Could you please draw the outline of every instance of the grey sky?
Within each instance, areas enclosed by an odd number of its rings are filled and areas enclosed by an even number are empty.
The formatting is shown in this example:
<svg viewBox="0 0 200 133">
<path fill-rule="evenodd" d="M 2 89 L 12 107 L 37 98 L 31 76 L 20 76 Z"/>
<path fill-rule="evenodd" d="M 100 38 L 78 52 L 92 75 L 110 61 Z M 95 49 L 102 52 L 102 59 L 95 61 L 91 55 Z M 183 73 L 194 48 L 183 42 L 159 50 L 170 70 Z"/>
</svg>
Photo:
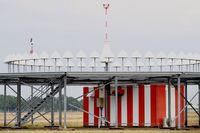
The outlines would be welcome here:
<svg viewBox="0 0 200 133">
<path fill-rule="evenodd" d="M 56 50 L 62 53 L 66 50 L 70 50 L 75 53 L 81 49 L 89 53 L 91 50 L 97 50 L 100 52 L 103 47 L 104 39 L 104 10 L 102 6 L 102 0 L 0 0 L 0 44 L 1 48 L 0 53 L 0 72 L 6 72 L 6 66 L 2 63 L 4 58 L 9 54 L 16 53 L 23 53 L 30 50 L 28 42 L 31 36 L 33 37 L 35 42 L 35 51 L 39 52 L 46 51 L 50 53 Z M 110 0 L 111 6 L 109 13 L 109 29 L 111 46 L 115 54 L 123 49 L 130 53 L 136 49 L 142 52 L 150 50 L 157 52 L 161 51 L 168 52 L 173 51 L 177 52 L 182 51 L 187 52 L 199 52 L 200 45 L 200 7 L 199 9 L 200 1 L 198 0 Z"/>
</svg>

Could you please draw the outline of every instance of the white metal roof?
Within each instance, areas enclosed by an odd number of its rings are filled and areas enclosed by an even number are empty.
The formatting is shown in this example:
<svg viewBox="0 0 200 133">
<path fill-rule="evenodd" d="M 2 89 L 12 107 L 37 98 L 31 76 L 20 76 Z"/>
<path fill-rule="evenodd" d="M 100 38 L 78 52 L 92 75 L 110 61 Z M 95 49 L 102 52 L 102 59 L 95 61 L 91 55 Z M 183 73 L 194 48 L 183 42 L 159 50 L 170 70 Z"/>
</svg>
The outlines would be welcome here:
<svg viewBox="0 0 200 133">
<path fill-rule="evenodd" d="M 90 54 L 90 58 L 99 58 L 100 55 L 99 54 L 96 50 L 94 51 Z"/>
<path fill-rule="evenodd" d="M 174 52 L 170 52 L 167 56 L 167 58 L 172 59 L 176 59 L 177 57 L 177 56 Z"/>
<path fill-rule="evenodd" d="M 141 58 L 142 56 L 140 52 L 136 50 L 136 51 L 133 52 L 131 56 L 131 57 L 136 58 Z"/>
<path fill-rule="evenodd" d="M 159 52 L 156 56 L 156 58 L 161 59 L 167 58 L 167 57 L 164 52 Z"/>
<path fill-rule="evenodd" d="M 44 52 L 42 52 L 40 56 L 40 59 L 48 59 L 49 57 L 48 53 Z"/>
<path fill-rule="evenodd" d="M 51 56 L 52 59 L 60 59 L 61 57 L 61 55 L 56 51 L 54 52 L 53 53 Z"/>
<path fill-rule="evenodd" d="M 118 58 L 128 58 L 128 55 L 125 50 L 121 50 L 119 54 L 118 53 Z"/>
<path fill-rule="evenodd" d="M 144 58 L 155 58 L 154 54 L 150 51 L 148 51 L 145 55 L 144 53 Z"/>
<path fill-rule="evenodd" d="M 66 59 L 72 59 L 73 57 L 73 53 L 72 55 L 71 51 L 65 51 L 64 55 L 63 53 L 63 58 Z"/>
<path fill-rule="evenodd" d="M 81 50 L 77 53 L 76 58 L 86 58 L 86 54 Z"/>
<path fill-rule="evenodd" d="M 101 55 L 101 59 L 102 61 L 106 61 L 107 58 L 114 58 L 114 57 L 113 53 L 109 44 L 105 44 L 103 48 L 102 54 Z"/>
</svg>

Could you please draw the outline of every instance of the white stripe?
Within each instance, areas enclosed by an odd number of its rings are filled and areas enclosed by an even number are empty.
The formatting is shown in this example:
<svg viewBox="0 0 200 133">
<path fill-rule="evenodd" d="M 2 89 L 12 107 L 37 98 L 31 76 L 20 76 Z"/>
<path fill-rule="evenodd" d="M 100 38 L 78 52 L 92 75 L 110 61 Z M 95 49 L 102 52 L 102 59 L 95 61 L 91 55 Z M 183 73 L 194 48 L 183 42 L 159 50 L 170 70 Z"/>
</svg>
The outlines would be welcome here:
<svg viewBox="0 0 200 133">
<path fill-rule="evenodd" d="M 139 95 L 138 89 L 138 85 L 133 85 L 133 126 L 138 126 L 139 124 L 139 100 L 138 97 L 139 99 L 138 95 Z"/>
<path fill-rule="evenodd" d="M 115 114 L 115 96 L 110 96 L 110 123 L 111 121 L 110 125 L 113 126 L 115 125 L 115 117 L 116 119 Z M 114 90 L 112 87 L 111 92 L 111 94 L 113 90 Z"/>
<path fill-rule="evenodd" d="M 145 85 L 145 90 L 144 88 L 145 95 L 145 99 L 144 97 L 145 101 L 145 126 L 151 126 L 151 95 L 150 91 L 151 93 L 150 89 L 150 85 Z"/>
<path fill-rule="evenodd" d="M 94 98 L 90 96 L 89 99 L 89 111 L 91 114 L 89 114 L 89 126 L 94 126 L 94 116 L 93 117 L 94 114 Z M 94 89 L 91 87 L 90 86 L 89 91 L 92 91 Z M 93 115 L 91 115 L 92 113 Z"/>
<path fill-rule="evenodd" d="M 121 119 L 122 117 L 121 125 L 123 126 L 127 126 L 127 88 L 125 87 L 121 88 L 123 89 L 125 93 L 124 94 L 123 96 L 122 94 L 121 100 L 122 108 L 121 109 L 122 113 L 121 116 L 122 114 Z"/>
</svg>

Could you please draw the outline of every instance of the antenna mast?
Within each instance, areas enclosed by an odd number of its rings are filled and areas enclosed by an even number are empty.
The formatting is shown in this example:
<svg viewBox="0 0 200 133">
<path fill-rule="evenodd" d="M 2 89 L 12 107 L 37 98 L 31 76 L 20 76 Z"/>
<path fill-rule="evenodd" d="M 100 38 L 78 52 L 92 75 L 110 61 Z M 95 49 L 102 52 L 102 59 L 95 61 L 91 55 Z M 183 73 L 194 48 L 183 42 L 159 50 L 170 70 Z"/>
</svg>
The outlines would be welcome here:
<svg viewBox="0 0 200 133">
<path fill-rule="evenodd" d="M 108 10 L 110 6 L 110 5 L 107 0 L 104 5 L 103 3 L 103 6 L 105 10 L 105 42 L 108 42 Z"/>
</svg>

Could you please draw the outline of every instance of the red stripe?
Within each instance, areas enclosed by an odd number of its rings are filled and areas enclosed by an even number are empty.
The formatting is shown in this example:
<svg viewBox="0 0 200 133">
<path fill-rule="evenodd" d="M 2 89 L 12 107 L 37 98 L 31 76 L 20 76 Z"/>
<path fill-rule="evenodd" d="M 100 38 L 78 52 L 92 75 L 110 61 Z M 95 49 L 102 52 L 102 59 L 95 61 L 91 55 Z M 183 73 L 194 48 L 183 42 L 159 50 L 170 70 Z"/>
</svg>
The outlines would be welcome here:
<svg viewBox="0 0 200 133">
<path fill-rule="evenodd" d="M 145 115 L 145 111 L 144 113 L 145 110 L 145 108 L 144 101 L 145 101 L 144 96 L 144 85 L 140 84 L 142 85 L 139 85 L 139 126 L 144 126 Z"/>
<path fill-rule="evenodd" d="M 157 112 L 156 107 L 156 85 L 151 85 L 151 125 L 152 127 L 156 126 L 156 110 Z"/>
<path fill-rule="evenodd" d="M 118 126 L 121 126 L 121 119 L 122 115 L 121 108 L 122 108 L 121 105 L 122 107 L 121 102 L 121 96 L 118 96 Z M 120 86 L 118 86 L 118 90 L 121 89 L 123 88 Z"/>
<path fill-rule="evenodd" d="M 163 123 L 163 118 L 167 117 L 166 116 L 166 89 L 165 91 L 166 86 L 165 84 L 161 84 L 157 86 L 156 93 L 157 100 L 156 101 L 156 111 L 157 109 L 156 118 L 156 126 L 161 126 Z"/>
<path fill-rule="evenodd" d="M 89 92 L 89 88 L 88 87 L 84 87 L 83 90 L 84 97 L 83 98 L 83 109 L 88 112 L 89 112 L 89 98 L 86 96 L 85 95 Z M 83 113 L 83 122 L 84 126 L 88 126 L 89 121 L 89 117 L 88 113 L 84 112 Z"/>
<path fill-rule="evenodd" d="M 95 91 L 94 102 L 94 115 L 99 116 L 99 107 L 97 107 L 97 100 L 99 97 L 99 92 L 98 87 L 94 87 L 94 90 L 97 90 Z M 98 126 L 98 118 L 94 117 L 94 126 Z"/>
<path fill-rule="evenodd" d="M 127 86 L 127 126 L 133 126 L 133 86 Z"/>
</svg>

